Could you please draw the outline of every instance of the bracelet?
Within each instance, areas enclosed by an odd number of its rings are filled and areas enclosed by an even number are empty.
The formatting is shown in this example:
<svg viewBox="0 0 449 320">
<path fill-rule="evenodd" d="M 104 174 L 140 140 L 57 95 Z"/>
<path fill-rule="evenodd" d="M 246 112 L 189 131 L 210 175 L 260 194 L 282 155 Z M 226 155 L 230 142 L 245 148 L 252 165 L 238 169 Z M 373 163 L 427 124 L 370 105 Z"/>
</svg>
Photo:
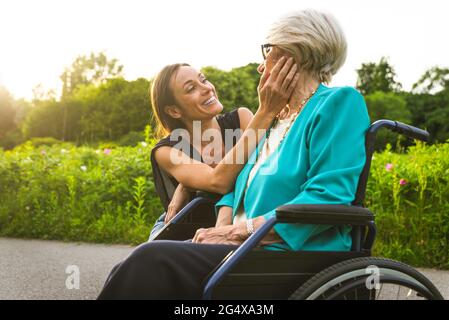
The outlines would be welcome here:
<svg viewBox="0 0 449 320">
<path fill-rule="evenodd" d="M 248 237 L 252 235 L 252 233 L 253 235 L 255 231 L 254 229 L 253 220 L 251 219 L 247 219 L 246 221 L 246 225 Z"/>
</svg>

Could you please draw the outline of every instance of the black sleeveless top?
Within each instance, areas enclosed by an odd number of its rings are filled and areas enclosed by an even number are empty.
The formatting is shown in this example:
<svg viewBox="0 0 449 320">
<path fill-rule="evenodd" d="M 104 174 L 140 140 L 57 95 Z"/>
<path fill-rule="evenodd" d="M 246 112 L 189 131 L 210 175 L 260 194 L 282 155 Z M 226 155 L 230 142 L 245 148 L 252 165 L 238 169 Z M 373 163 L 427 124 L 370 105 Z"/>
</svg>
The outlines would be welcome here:
<svg viewBox="0 0 449 320">
<path fill-rule="evenodd" d="M 158 194 L 164 209 L 166 210 L 179 183 L 170 175 L 162 169 L 159 166 L 155 159 L 155 151 L 162 146 L 166 146 L 179 148 L 183 151 L 189 150 L 188 156 L 199 161 L 203 162 L 203 159 L 196 149 L 187 141 L 180 136 L 174 137 L 173 135 L 169 135 L 158 142 L 151 151 L 151 160 L 153 176 L 156 191 Z M 233 111 L 219 115 L 216 118 L 220 127 L 223 143 L 227 148 L 226 152 L 228 152 L 230 148 L 225 143 L 225 129 L 240 129 L 240 121 L 238 113 L 238 109 L 233 110 Z M 239 130 L 239 134 L 233 136 L 232 147 L 234 146 L 240 137 L 241 132 Z"/>
</svg>

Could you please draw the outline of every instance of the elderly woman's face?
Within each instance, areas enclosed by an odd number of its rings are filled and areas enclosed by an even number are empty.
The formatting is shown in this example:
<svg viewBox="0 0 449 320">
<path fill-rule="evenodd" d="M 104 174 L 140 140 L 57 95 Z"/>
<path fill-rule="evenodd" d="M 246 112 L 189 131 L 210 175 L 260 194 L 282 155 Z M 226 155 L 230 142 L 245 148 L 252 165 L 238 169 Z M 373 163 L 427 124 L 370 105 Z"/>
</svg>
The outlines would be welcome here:
<svg viewBox="0 0 449 320">
<path fill-rule="evenodd" d="M 260 64 L 258 68 L 257 69 L 260 74 L 262 74 L 266 68 L 269 73 L 279 59 L 283 56 L 287 57 L 287 58 L 291 56 L 290 54 L 282 50 L 275 46 L 274 46 L 268 54 L 266 60 Z"/>
</svg>

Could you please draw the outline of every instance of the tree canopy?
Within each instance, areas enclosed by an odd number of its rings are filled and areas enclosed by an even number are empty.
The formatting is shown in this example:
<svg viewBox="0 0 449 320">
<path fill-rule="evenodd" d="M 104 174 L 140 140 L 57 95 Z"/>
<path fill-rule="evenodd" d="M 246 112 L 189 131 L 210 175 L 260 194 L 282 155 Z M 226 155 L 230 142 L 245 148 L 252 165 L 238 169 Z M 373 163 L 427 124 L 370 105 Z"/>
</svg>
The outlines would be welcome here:
<svg viewBox="0 0 449 320">
<path fill-rule="evenodd" d="M 14 99 L 5 88 L 0 87 L 0 147 L 11 148 L 29 139 L 44 137 L 81 144 L 105 141 L 114 141 L 118 143 L 132 143 L 145 136 L 144 131 L 151 132 L 151 103 L 147 94 L 152 80 L 142 78 L 130 81 L 122 77 L 123 66 L 115 59 L 108 59 L 104 53 L 92 54 L 85 56 L 80 56 L 62 73 L 63 93 L 58 99 L 54 91 L 46 91 L 38 84 L 34 89 L 34 98 L 32 102 Z M 385 57 L 378 62 L 364 63 L 357 71 L 358 76 L 357 87 L 365 97 L 372 121 L 384 118 L 401 121 L 428 130 L 431 136 L 431 142 L 444 142 L 449 139 L 449 69 L 436 67 L 427 70 L 416 83 L 411 93 L 403 91 L 399 82 L 395 80 L 396 76 L 394 69 Z M 255 112 L 259 104 L 257 90 L 260 77 L 257 71 L 258 64 L 253 63 L 226 71 L 210 66 L 200 69 L 214 85 L 225 110 L 229 111 L 238 107 L 246 107 Z M 383 148 L 386 143 L 397 144 L 397 135 L 380 134 L 378 148 Z"/>
<path fill-rule="evenodd" d="M 395 80 L 396 74 L 394 69 L 389 63 L 387 58 L 383 57 L 378 63 L 369 62 L 371 63 L 363 63 L 360 69 L 357 69 L 358 77 L 356 87 L 363 95 L 366 95 L 374 93 L 378 91 L 385 92 L 399 92 L 402 87 L 401 83 L 400 83 Z"/>
<path fill-rule="evenodd" d="M 60 77 L 63 83 L 62 97 L 65 97 L 71 94 L 81 85 L 91 84 L 98 85 L 111 78 L 115 78 L 123 75 L 123 65 L 119 64 L 117 59 L 108 59 L 103 51 L 97 54 L 93 53 L 87 56 L 81 55 L 76 58 L 70 67 L 66 68 Z"/>
<path fill-rule="evenodd" d="M 423 75 L 413 86 L 414 92 L 421 93 L 427 93 L 436 92 L 436 93 L 444 91 L 449 91 L 449 68 L 432 67 L 432 68 L 426 71 Z"/>
</svg>

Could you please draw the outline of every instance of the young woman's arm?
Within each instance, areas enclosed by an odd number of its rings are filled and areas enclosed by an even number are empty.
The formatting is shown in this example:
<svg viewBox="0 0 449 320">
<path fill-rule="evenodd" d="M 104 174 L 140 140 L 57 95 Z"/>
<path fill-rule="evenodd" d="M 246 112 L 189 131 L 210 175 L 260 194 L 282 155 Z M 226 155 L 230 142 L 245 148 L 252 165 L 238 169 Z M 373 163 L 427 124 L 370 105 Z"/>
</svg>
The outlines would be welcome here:
<svg viewBox="0 0 449 320">
<path fill-rule="evenodd" d="M 183 186 L 182 183 L 179 183 L 168 206 L 164 222 L 166 224 L 178 213 L 180 209 L 181 209 L 191 200 L 192 196 L 192 192 Z"/>
<path fill-rule="evenodd" d="M 286 62 L 281 58 L 273 69 L 271 74 L 267 73 L 266 68 L 262 76 L 258 87 L 259 95 L 259 109 L 249 123 L 242 136 L 236 144 L 214 168 L 197 160 L 193 160 L 181 151 L 170 147 L 161 147 L 155 153 L 156 160 L 162 169 L 172 175 L 175 179 L 186 187 L 216 193 L 224 194 L 230 191 L 234 184 L 236 178 L 248 159 L 271 124 L 274 118 L 286 104 L 289 99 L 298 79 L 298 75 L 296 72 L 296 65 L 292 65 L 294 60 L 290 59 Z"/>
<path fill-rule="evenodd" d="M 248 108 L 240 107 L 242 108 L 238 108 L 238 113 L 240 121 L 240 127 L 243 131 L 246 130 L 246 129 L 251 121 L 253 119 L 254 115 Z"/>
<path fill-rule="evenodd" d="M 185 188 L 180 182 L 168 206 L 167 211 L 164 222 L 167 223 L 191 200 L 192 196 L 192 190 Z M 237 109 L 240 122 L 239 125 L 241 130 L 245 130 L 250 122 L 254 116 L 252 112 L 247 108 L 241 107 Z M 219 219 L 216 221 L 220 221 L 220 225 L 225 223 L 226 220 L 230 222 L 226 224 L 231 224 L 231 219 Z M 232 215 L 232 209 L 231 211 L 231 217 Z"/>
</svg>

